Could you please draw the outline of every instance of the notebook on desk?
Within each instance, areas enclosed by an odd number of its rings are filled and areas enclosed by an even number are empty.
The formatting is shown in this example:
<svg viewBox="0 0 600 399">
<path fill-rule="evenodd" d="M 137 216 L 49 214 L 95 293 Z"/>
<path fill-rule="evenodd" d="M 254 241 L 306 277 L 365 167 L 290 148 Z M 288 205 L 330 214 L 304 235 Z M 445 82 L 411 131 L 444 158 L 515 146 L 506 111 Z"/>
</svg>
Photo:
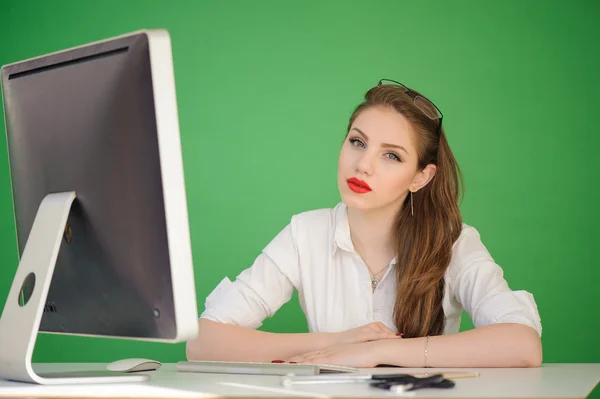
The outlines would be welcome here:
<svg viewBox="0 0 600 399">
<path fill-rule="evenodd" d="M 177 363 L 177 370 L 184 372 L 209 373 L 243 374 L 264 375 L 315 375 L 331 373 L 343 373 L 358 372 L 358 368 L 330 365 L 277 363 L 255 362 L 207 361 L 182 361 Z"/>
</svg>

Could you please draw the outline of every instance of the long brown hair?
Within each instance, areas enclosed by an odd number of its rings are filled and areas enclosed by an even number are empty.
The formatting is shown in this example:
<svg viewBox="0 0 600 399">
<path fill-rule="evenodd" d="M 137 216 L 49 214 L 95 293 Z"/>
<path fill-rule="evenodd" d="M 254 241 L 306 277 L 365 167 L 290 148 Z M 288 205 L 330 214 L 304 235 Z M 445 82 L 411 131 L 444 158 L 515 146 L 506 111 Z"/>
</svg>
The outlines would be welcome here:
<svg viewBox="0 0 600 399">
<path fill-rule="evenodd" d="M 384 107 L 393 109 L 402 114 L 411 124 L 416 135 L 416 144 L 418 156 L 418 170 L 422 170 L 429 164 L 436 164 L 436 173 L 430 182 L 413 195 L 413 203 L 414 215 L 411 215 L 410 194 L 406 198 L 402 207 L 396 216 L 395 225 L 397 251 L 396 264 L 397 291 L 394 309 L 394 319 L 397 329 L 407 338 L 442 334 L 445 326 L 445 317 L 442 306 L 442 301 L 444 294 L 444 276 L 451 259 L 453 244 L 461 233 L 462 221 L 459 206 L 459 195 L 462 195 L 464 184 L 460 169 L 446 139 L 443 127 L 438 135 L 439 120 L 431 119 L 415 106 L 413 100 L 399 85 L 381 85 L 371 89 L 366 93 L 364 101 L 353 112 L 348 125 L 348 131 L 358 115 L 367 108 L 376 107 Z"/>
</svg>

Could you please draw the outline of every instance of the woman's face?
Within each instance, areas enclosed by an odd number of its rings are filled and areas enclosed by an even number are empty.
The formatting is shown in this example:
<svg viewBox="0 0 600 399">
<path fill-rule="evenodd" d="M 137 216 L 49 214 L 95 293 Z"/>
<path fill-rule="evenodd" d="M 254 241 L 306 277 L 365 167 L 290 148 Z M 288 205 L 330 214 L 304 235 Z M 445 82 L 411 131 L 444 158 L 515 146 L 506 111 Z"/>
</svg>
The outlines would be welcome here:
<svg viewBox="0 0 600 399">
<path fill-rule="evenodd" d="M 342 200 L 348 207 L 365 211 L 389 209 L 395 211 L 399 210 L 411 187 L 413 192 L 424 186 L 433 176 L 436 168 L 432 165 L 424 171 L 417 173 L 418 158 L 414 141 L 415 133 L 409 121 L 401 114 L 389 107 L 370 107 L 359 114 L 354 121 L 341 149 L 338 164 L 338 184 Z"/>
</svg>

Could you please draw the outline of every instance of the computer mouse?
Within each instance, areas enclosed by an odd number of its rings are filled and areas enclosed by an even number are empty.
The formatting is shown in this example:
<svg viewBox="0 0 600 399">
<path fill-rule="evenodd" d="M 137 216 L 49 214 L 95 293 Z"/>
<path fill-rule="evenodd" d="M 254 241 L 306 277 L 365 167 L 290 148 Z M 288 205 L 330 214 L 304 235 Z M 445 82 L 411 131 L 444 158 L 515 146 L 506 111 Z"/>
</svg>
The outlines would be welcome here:
<svg viewBox="0 0 600 399">
<path fill-rule="evenodd" d="M 153 360 L 149 359 L 139 358 L 128 358 L 126 359 L 121 359 L 108 364 L 107 367 L 108 371 L 125 372 L 152 371 L 158 369 L 162 364 L 158 361 Z"/>
</svg>

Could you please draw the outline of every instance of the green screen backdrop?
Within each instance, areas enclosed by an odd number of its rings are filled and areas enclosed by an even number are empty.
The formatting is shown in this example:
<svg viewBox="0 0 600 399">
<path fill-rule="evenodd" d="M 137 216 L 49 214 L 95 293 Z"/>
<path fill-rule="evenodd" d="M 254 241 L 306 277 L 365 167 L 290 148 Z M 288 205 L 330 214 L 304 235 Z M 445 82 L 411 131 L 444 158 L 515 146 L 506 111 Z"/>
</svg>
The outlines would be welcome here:
<svg viewBox="0 0 600 399">
<path fill-rule="evenodd" d="M 599 288 L 600 197 L 598 155 L 600 144 L 597 116 L 600 105 L 598 1 L 524 1 L 492 2 L 470 1 L 254 1 L 36 1 L 0 0 L 0 65 L 145 28 L 168 28 L 172 41 L 199 311 L 203 310 L 205 298 L 225 275 L 232 279 L 252 262 L 295 213 L 334 205 L 340 200 L 336 183 L 337 156 L 349 116 L 366 91 L 382 77 L 399 80 L 429 96 L 443 112 L 447 137 L 465 175 L 466 191 L 461 207 L 465 222 L 476 227 L 512 288 L 533 292 L 543 320 L 544 362 L 600 362 L 600 297 Z M 34 354 L 34 362 L 104 361 L 128 357 L 147 357 L 170 363 L 185 358 L 184 344 L 163 344 L 40 334 Z M 0 134 L 0 304 L 3 308 L 18 262 L 5 133 Z M 260 328 L 277 332 L 307 331 L 305 319 L 295 297 Z M 464 315 L 462 329 L 473 328 L 468 316 Z"/>
</svg>

